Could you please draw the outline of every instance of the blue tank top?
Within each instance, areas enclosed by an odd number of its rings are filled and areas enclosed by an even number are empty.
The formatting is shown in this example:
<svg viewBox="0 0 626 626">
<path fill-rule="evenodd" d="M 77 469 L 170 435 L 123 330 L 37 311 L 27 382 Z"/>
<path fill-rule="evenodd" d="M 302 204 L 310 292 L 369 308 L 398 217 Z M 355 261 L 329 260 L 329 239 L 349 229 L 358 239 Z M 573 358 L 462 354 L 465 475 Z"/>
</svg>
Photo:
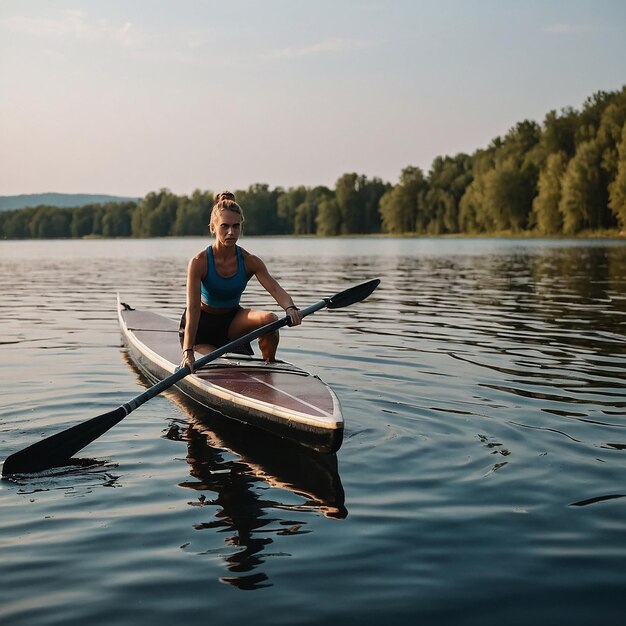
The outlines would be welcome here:
<svg viewBox="0 0 626 626">
<path fill-rule="evenodd" d="M 234 275 L 226 278 L 218 274 L 215 268 L 215 264 L 213 254 L 212 247 L 208 246 L 206 251 L 207 255 L 207 273 L 205 277 L 201 282 L 201 298 L 204 303 L 209 306 L 219 308 L 233 308 L 239 305 L 241 296 L 249 280 L 246 270 L 242 251 L 240 247 L 236 245 L 237 265 L 237 269 Z"/>
</svg>

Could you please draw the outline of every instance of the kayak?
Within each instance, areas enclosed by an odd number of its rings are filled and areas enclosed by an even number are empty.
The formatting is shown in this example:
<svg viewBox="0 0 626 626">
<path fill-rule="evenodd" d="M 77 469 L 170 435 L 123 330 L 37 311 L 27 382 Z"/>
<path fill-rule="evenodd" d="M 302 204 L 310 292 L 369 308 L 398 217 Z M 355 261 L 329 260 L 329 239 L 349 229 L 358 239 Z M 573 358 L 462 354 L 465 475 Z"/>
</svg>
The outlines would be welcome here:
<svg viewBox="0 0 626 626">
<path fill-rule="evenodd" d="M 338 451 L 343 439 L 344 421 L 339 401 L 332 389 L 318 377 L 289 362 L 279 361 L 268 363 L 262 359 L 233 353 L 226 353 L 175 383 L 174 387 L 205 410 L 208 419 L 212 411 L 321 452 L 330 453 Z M 177 321 L 150 311 L 135 309 L 120 301 L 118 293 L 118 315 L 121 335 L 131 361 L 152 383 L 165 379 L 178 369 L 182 356 Z M 196 353 L 196 359 L 203 355 Z"/>
</svg>

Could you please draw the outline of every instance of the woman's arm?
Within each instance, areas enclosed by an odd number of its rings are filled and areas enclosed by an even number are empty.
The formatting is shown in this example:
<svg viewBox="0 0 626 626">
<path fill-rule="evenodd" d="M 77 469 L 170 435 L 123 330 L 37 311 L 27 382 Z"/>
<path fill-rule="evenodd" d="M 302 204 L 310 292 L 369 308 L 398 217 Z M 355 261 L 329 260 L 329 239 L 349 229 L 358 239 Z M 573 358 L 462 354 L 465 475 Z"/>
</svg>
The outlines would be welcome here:
<svg viewBox="0 0 626 626">
<path fill-rule="evenodd" d="M 260 258 L 253 255 L 248 254 L 245 260 L 247 269 L 250 273 L 255 275 L 258 281 L 275 300 L 279 306 L 285 310 L 291 321 L 291 325 L 298 325 L 302 322 L 302 317 L 299 310 L 295 305 L 292 298 L 270 273 L 265 264 Z"/>
<path fill-rule="evenodd" d="M 181 367 L 188 365 L 193 373 L 194 354 L 193 350 L 194 346 L 194 339 L 196 335 L 200 316 L 201 304 L 201 293 L 200 284 L 203 277 L 206 273 L 206 252 L 203 251 L 191 259 L 188 265 L 186 292 L 186 321 L 184 333 L 183 348 L 183 359 L 181 363 Z"/>
</svg>

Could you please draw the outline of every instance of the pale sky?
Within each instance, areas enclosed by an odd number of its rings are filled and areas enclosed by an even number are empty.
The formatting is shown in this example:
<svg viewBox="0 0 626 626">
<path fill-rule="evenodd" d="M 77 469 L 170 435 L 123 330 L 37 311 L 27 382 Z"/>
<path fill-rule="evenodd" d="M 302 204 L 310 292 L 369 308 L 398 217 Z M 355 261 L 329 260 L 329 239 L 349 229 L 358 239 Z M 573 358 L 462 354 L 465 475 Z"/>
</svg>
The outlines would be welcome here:
<svg viewBox="0 0 626 626">
<path fill-rule="evenodd" d="M 626 0 L 81 0 L 0 0 L 0 195 L 51 192 L 141 196 L 164 187 L 179 195 L 201 190 L 241 189 L 258 182 L 275 187 L 333 185 L 342 174 L 353 172 L 395 183 L 404 167 L 419 166 L 427 173 L 434 157 L 476 151 L 526 118 L 541 123 L 549 110 L 572 106 L 579 110 L 587 97 L 600 90 L 616 91 L 626 84 Z"/>
</svg>

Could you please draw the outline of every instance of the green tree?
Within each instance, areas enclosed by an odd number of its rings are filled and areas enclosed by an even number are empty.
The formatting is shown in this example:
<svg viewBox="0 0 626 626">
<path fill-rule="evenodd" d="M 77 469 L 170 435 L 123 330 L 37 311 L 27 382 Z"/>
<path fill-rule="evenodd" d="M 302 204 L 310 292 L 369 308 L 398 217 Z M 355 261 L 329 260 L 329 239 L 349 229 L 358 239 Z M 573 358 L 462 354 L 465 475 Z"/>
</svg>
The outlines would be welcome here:
<svg viewBox="0 0 626 626">
<path fill-rule="evenodd" d="M 415 233 L 423 230 L 425 223 L 424 214 L 425 198 L 428 188 L 428 184 L 421 169 L 417 167 L 410 166 L 403 169 L 398 184 L 385 192 L 380 201 L 380 211 L 383 232 L 392 234 Z"/>
<path fill-rule="evenodd" d="M 207 232 L 210 219 L 211 210 L 214 202 L 214 194 L 209 191 L 203 192 L 197 188 L 190 197 L 184 196 L 179 199 L 177 207 L 175 220 L 172 229 L 172 234 L 176 236 L 198 236 Z"/>
<path fill-rule="evenodd" d="M 253 184 L 246 191 L 240 190 L 236 192 L 236 198 L 244 213 L 245 219 L 244 232 L 249 235 L 275 235 L 287 233 L 288 226 L 286 222 L 278 216 L 278 198 L 283 192 L 278 188 L 270 190 L 268 184 Z"/>
<path fill-rule="evenodd" d="M 454 157 L 435 157 L 428 175 L 428 189 L 424 198 L 424 212 L 427 217 L 426 231 L 431 234 L 455 233 L 459 231 L 459 202 L 472 180 L 470 156 L 464 154 L 460 154 Z"/>
<path fill-rule="evenodd" d="M 93 205 L 93 215 L 92 230 L 92 234 L 96 236 L 102 236 L 102 222 L 105 210 L 103 205 L 97 204 L 99 205 Z"/>
<path fill-rule="evenodd" d="M 132 214 L 137 205 L 134 201 L 124 203 L 108 203 L 104 208 L 104 212 L 102 218 L 102 236 L 107 238 L 118 237 L 130 237 L 132 233 Z"/>
<path fill-rule="evenodd" d="M 361 232 L 362 214 L 362 204 L 359 190 L 360 182 L 360 178 L 355 172 L 341 176 L 336 183 L 335 190 L 335 200 L 339 211 L 340 219 L 340 234 L 348 234 Z"/>
<path fill-rule="evenodd" d="M 578 123 L 576 131 L 576 147 L 595 139 L 597 132 L 599 128 L 604 110 L 611 101 L 613 94 L 603 91 L 599 91 L 587 98 L 579 115 Z"/>
<path fill-rule="evenodd" d="M 171 234 L 172 229 L 176 219 L 176 215 L 178 207 L 178 197 L 173 194 L 167 189 L 163 188 L 157 193 L 151 192 L 144 197 L 139 203 L 133 214 L 132 223 L 132 232 L 134 237 L 163 237 Z"/>
<path fill-rule="evenodd" d="M 602 145 L 609 146 L 616 146 L 621 143 L 623 126 L 626 121 L 626 86 L 620 92 L 616 93 L 611 101 L 607 106 L 602 115 L 600 126 L 598 130 L 598 138 Z M 617 160 L 617 153 L 613 156 Z"/>
<path fill-rule="evenodd" d="M 0 213 L 2 220 L 2 229 L 0 233 L 3 238 L 10 239 L 24 239 L 32 237 L 30 225 L 31 221 L 36 209 L 32 208 L 24 208 Z"/>
<path fill-rule="evenodd" d="M 277 216 L 286 224 L 287 232 L 291 233 L 295 232 L 295 223 L 298 207 L 306 201 L 307 195 L 307 189 L 303 186 L 290 188 L 280 195 L 277 200 Z"/>
<path fill-rule="evenodd" d="M 477 152 L 473 157 L 472 180 L 460 202 L 459 223 L 461 229 L 470 232 L 510 230 L 519 231 L 527 227 L 532 208 L 532 201 L 535 194 L 538 175 L 536 150 L 540 139 L 541 129 L 535 122 L 524 120 L 511 129 L 503 139 L 499 137 L 492 141 L 487 150 Z"/>
<path fill-rule="evenodd" d="M 71 224 L 71 235 L 75 238 L 81 238 L 85 236 L 93 234 L 93 215 L 94 213 L 93 206 L 87 206 L 77 207 L 73 210 Z"/>
<path fill-rule="evenodd" d="M 335 198 L 340 215 L 340 234 L 359 234 L 380 232 L 380 222 L 379 207 L 380 199 L 390 187 L 377 177 L 369 181 L 365 176 L 349 173 L 338 179 L 335 189 Z"/>
<path fill-rule="evenodd" d="M 621 91 L 614 94 L 610 102 L 603 111 L 597 135 L 597 142 L 602 152 L 601 161 L 601 185 L 608 189 L 617 176 L 620 164 L 620 146 L 622 142 L 623 129 L 626 123 L 626 86 Z M 605 213 L 604 218 L 609 218 Z"/>
<path fill-rule="evenodd" d="M 622 129 L 622 134 L 620 143 L 618 147 L 618 163 L 616 175 L 609 188 L 609 205 L 622 231 L 626 229 L 626 122 Z"/>
<path fill-rule="evenodd" d="M 532 221 L 540 234 L 556 234 L 562 231 L 563 224 L 562 216 L 559 210 L 559 205 L 561 197 L 561 182 L 567 166 L 567 155 L 563 152 L 557 152 L 549 155 L 544 168 L 539 175 L 538 188 L 538 194 L 533 201 Z"/>
<path fill-rule="evenodd" d="M 341 215 L 336 201 L 334 196 L 321 200 L 318 206 L 318 212 L 316 220 L 317 224 L 317 235 L 322 236 L 335 236 L 341 234 Z"/>
<path fill-rule="evenodd" d="M 488 149 L 476 151 L 471 159 L 472 163 L 472 180 L 459 202 L 459 231 L 467 233 L 478 233 L 496 229 L 490 215 L 486 210 L 486 187 L 487 177 L 494 167 L 494 154 L 500 141 L 494 141 Z"/>
<path fill-rule="evenodd" d="M 532 205 L 532 197 L 535 189 L 529 183 L 528 179 L 516 164 L 515 159 L 511 159 L 501 162 L 492 170 L 487 173 L 484 180 L 485 188 L 484 201 L 484 208 L 489 217 L 489 224 L 498 231 L 510 229 L 517 232 L 526 228 Z"/>
<path fill-rule="evenodd" d="M 66 208 L 45 206 L 39 206 L 35 211 L 30 222 L 30 233 L 31 237 L 42 239 L 67 238 L 71 237 L 71 223 L 72 217 L 71 210 Z"/>
<path fill-rule="evenodd" d="M 317 219 L 321 202 L 333 200 L 334 196 L 333 192 L 328 188 L 323 186 L 319 186 L 307 190 L 304 201 L 296 207 L 294 219 L 294 233 L 300 235 L 308 235 L 315 234 L 317 229 Z"/>
<path fill-rule="evenodd" d="M 385 193 L 391 189 L 391 185 L 382 181 L 382 179 L 375 177 L 370 180 L 362 176 L 360 187 L 360 191 L 362 206 L 362 217 L 360 230 L 356 233 L 381 233 L 381 225 L 380 202 Z"/>
<path fill-rule="evenodd" d="M 526 228 L 532 208 L 532 200 L 536 194 L 538 174 L 534 152 L 539 143 L 541 132 L 539 125 L 529 120 L 524 120 L 511 129 L 495 152 L 495 167 L 488 175 L 486 182 L 485 208 L 497 230 L 510 229 L 514 231 L 520 231 Z"/>
<path fill-rule="evenodd" d="M 570 107 L 562 110 L 560 115 L 553 110 L 548 113 L 544 119 L 543 126 L 538 148 L 538 153 L 540 157 L 535 164 L 540 168 L 543 167 L 549 155 L 557 153 L 563 153 L 567 159 L 572 158 L 576 150 L 576 130 L 579 122 L 577 113 Z"/>
<path fill-rule="evenodd" d="M 574 234 L 584 229 L 604 227 L 601 217 L 605 211 L 608 204 L 607 190 L 602 188 L 600 174 L 601 150 L 596 139 L 580 144 L 574 157 L 568 164 L 562 183 L 562 195 L 559 204 L 559 210 L 563 217 L 563 226 L 565 234 Z"/>
</svg>

